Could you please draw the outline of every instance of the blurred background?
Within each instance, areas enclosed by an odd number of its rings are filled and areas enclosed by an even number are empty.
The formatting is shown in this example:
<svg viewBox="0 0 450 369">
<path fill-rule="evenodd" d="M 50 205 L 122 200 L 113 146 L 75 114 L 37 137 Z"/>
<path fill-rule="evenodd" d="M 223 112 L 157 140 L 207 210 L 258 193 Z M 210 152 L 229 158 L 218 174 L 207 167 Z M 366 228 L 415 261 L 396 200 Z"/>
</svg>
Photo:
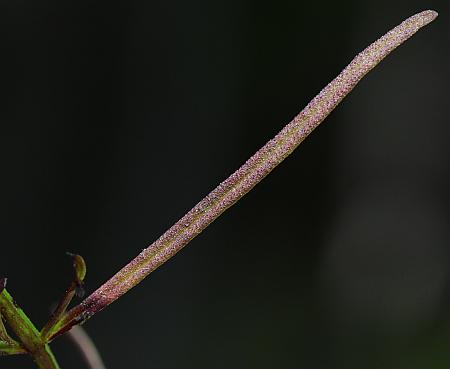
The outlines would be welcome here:
<svg viewBox="0 0 450 369">
<path fill-rule="evenodd" d="M 161 1 L 17 1 L 0 3 L 0 79 L 1 235 L 0 276 L 8 276 L 8 289 L 38 326 L 45 324 L 51 305 L 59 298 L 73 276 L 68 251 L 83 254 L 88 264 L 87 289 L 90 293 L 160 235 L 294 117 L 363 48 L 407 17 L 426 8 L 438 10 L 440 17 L 385 60 L 281 166 L 166 265 L 85 325 L 104 357 L 108 369 L 137 368 L 166 369 L 259 369 L 448 368 L 450 364 L 450 146 L 449 89 L 450 79 L 450 4 L 448 0 L 360 1 Z M 70 340 L 61 337 L 53 346 L 63 369 L 78 369 L 86 367 Z M 29 357 L 1 357 L 1 369 L 34 368 Z"/>
</svg>

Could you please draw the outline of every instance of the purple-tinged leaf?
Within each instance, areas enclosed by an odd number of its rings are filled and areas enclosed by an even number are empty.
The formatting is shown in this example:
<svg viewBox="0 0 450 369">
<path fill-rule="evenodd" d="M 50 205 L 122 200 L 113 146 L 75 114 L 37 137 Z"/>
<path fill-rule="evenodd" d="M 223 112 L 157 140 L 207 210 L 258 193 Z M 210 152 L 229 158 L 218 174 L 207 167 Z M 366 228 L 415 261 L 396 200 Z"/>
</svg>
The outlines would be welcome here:
<svg viewBox="0 0 450 369">
<path fill-rule="evenodd" d="M 347 67 L 330 83 L 287 125 L 240 168 L 223 182 L 149 247 L 145 249 L 133 260 L 79 305 L 72 309 L 52 331 L 50 335 L 51 338 L 75 324 L 81 323 L 119 298 L 173 256 L 231 206 L 237 202 L 288 156 L 334 109 L 362 78 L 391 52 L 407 40 L 421 28 L 437 18 L 437 12 L 427 10 L 410 17 L 376 41 L 355 57 Z"/>
</svg>

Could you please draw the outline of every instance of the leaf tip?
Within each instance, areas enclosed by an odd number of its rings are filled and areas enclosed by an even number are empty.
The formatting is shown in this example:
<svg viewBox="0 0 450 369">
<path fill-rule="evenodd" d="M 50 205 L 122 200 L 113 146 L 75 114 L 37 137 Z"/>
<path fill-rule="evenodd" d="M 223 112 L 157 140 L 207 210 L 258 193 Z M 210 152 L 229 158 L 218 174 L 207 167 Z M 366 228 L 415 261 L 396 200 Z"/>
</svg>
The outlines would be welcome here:
<svg viewBox="0 0 450 369">
<path fill-rule="evenodd" d="M 85 261 L 83 257 L 77 254 L 72 254 L 74 253 L 67 252 L 66 254 L 72 258 L 75 272 L 75 276 L 78 284 L 82 284 L 85 278 L 87 269 Z"/>
<path fill-rule="evenodd" d="M 7 278 L 0 278 L 0 292 L 1 294 L 6 286 L 7 282 Z"/>
<path fill-rule="evenodd" d="M 439 13 L 433 10 L 426 10 L 418 14 L 423 20 L 425 24 L 427 24 L 431 22 L 437 18 Z"/>
</svg>

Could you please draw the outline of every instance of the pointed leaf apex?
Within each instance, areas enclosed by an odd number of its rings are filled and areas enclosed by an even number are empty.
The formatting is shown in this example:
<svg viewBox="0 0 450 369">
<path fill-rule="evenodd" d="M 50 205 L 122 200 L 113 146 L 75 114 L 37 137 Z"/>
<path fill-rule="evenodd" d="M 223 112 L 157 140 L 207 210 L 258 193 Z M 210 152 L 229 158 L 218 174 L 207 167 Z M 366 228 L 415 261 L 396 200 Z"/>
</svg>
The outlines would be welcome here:
<svg viewBox="0 0 450 369">
<path fill-rule="evenodd" d="M 7 279 L 8 278 L 0 278 L 0 292 L 1 294 L 6 286 L 7 280 Z"/>
</svg>

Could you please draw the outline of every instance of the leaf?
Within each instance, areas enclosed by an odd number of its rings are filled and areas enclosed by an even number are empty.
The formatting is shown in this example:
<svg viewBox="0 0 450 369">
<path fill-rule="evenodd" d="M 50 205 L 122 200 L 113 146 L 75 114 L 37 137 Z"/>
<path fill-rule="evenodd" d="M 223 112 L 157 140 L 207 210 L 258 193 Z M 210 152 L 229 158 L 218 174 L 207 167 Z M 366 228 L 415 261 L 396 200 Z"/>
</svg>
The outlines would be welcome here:
<svg viewBox="0 0 450 369">
<path fill-rule="evenodd" d="M 0 292 L 1 294 L 6 286 L 7 280 L 7 278 L 1 278 L 0 281 Z"/>
</svg>

